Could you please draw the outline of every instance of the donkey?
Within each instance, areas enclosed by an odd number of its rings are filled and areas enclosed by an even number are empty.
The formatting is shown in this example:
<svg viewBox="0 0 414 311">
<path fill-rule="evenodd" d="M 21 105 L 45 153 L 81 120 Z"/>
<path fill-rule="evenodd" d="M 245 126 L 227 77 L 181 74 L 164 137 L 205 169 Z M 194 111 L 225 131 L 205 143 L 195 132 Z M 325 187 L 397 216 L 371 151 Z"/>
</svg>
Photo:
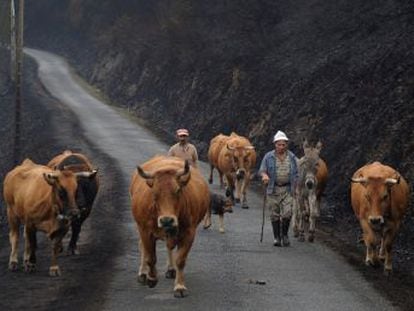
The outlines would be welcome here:
<svg viewBox="0 0 414 311">
<path fill-rule="evenodd" d="M 293 225 L 294 236 L 301 242 L 305 241 L 305 231 L 308 231 L 308 241 L 313 243 L 316 224 L 316 220 L 320 215 L 320 205 L 321 197 L 326 185 L 328 174 L 328 170 L 325 161 L 320 158 L 319 154 L 323 144 L 319 140 L 315 147 L 311 147 L 306 138 L 303 143 L 304 156 L 298 161 L 298 165 L 299 175 L 296 187 L 296 191 L 295 195 L 296 199 L 296 203 L 294 208 Z"/>
</svg>

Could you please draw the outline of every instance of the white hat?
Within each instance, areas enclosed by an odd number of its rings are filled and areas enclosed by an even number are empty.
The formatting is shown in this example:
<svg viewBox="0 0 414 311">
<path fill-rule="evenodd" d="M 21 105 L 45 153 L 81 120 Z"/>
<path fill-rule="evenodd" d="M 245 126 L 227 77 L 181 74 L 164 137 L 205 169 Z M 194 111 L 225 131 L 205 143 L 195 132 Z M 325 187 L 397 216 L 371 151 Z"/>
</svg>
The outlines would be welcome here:
<svg viewBox="0 0 414 311">
<path fill-rule="evenodd" d="M 287 141 L 289 140 L 284 132 L 283 132 L 279 130 L 274 136 L 273 141 L 274 142 L 281 140 Z"/>
</svg>

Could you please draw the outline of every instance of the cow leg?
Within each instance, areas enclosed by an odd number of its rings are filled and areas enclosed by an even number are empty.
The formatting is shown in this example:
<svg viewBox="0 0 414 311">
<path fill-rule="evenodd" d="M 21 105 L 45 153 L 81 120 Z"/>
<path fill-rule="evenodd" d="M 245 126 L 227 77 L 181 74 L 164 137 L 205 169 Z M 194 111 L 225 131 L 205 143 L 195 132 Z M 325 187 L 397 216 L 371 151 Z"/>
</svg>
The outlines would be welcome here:
<svg viewBox="0 0 414 311">
<path fill-rule="evenodd" d="M 167 256 L 168 254 L 167 263 L 167 270 L 165 274 L 165 277 L 168 279 L 174 279 L 176 276 L 176 269 L 174 261 L 173 250 L 176 245 L 175 241 L 172 239 L 168 239 L 166 243 L 167 249 Z"/>
<path fill-rule="evenodd" d="M 224 227 L 224 214 L 222 213 L 220 213 L 218 214 L 219 218 L 219 231 L 220 233 L 224 233 L 225 232 Z"/>
<path fill-rule="evenodd" d="M 209 184 L 212 184 L 213 182 L 213 173 L 214 167 L 211 163 L 210 165 L 210 173 L 208 181 L 209 181 Z"/>
<path fill-rule="evenodd" d="M 55 237 L 52 241 L 52 257 L 51 264 L 49 270 L 49 275 L 54 277 L 56 276 L 60 276 L 61 272 L 57 262 L 57 257 L 61 250 L 61 245 L 64 234 L 59 234 L 59 236 Z"/>
<path fill-rule="evenodd" d="M 37 245 L 36 236 L 36 229 L 26 225 L 24 228 L 25 245 L 24 256 L 24 266 L 25 272 L 26 272 L 30 273 L 35 271 L 36 269 L 36 257 L 35 253 Z"/>
<path fill-rule="evenodd" d="M 183 271 L 185 266 L 187 257 L 193 243 L 195 235 L 195 229 L 191 229 L 183 234 L 183 239 L 179 242 L 177 251 L 176 262 L 177 273 L 175 281 L 174 290 L 174 296 L 177 298 L 182 298 L 187 296 L 187 289 L 184 282 L 184 275 Z"/>
<path fill-rule="evenodd" d="M 204 219 L 204 223 L 203 227 L 204 229 L 208 229 L 211 225 L 212 224 L 211 219 L 211 208 L 209 207 L 205 215 Z"/>
<path fill-rule="evenodd" d="M 246 209 L 250 208 L 249 207 L 247 203 L 247 198 L 246 196 L 247 188 L 249 184 L 250 178 L 250 174 L 246 173 L 246 174 L 243 180 L 241 187 L 241 196 L 242 208 Z"/>
<path fill-rule="evenodd" d="M 14 272 L 18 270 L 18 251 L 19 231 L 19 227 L 20 223 L 18 219 L 14 214 L 11 207 L 7 207 L 7 212 L 9 228 L 9 240 L 11 247 L 11 251 L 9 261 L 9 269 Z"/>
<path fill-rule="evenodd" d="M 391 225 L 385 233 L 382 244 L 382 246 L 384 249 L 385 254 L 384 269 L 384 274 L 389 275 L 392 271 L 392 244 L 394 240 L 399 225 Z"/>
<path fill-rule="evenodd" d="M 220 188 L 224 188 L 223 173 L 218 169 L 217 169 L 219 173 L 219 178 Z"/>
<path fill-rule="evenodd" d="M 144 247 L 143 249 L 141 238 L 139 241 L 140 261 L 139 270 L 138 274 L 137 281 L 143 285 L 147 285 L 147 276 L 149 269 L 146 263 L 146 259 L 145 252 Z"/>
<path fill-rule="evenodd" d="M 142 243 L 142 247 L 144 250 L 144 256 L 145 264 L 147 265 L 148 269 L 146 284 L 151 288 L 155 287 L 157 285 L 158 279 L 156 267 L 156 242 L 155 238 L 145 233 L 140 230 L 140 234 Z"/>
<path fill-rule="evenodd" d="M 84 219 L 76 219 L 78 220 L 74 220 L 71 225 L 72 232 L 71 237 L 68 248 L 67 253 L 70 255 L 79 255 L 80 253 L 77 247 L 77 242 L 79 238 L 80 230 L 81 232 L 81 226 Z"/>
<path fill-rule="evenodd" d="M 367 221 L 361 221 L 361 226 L 363 230 L 364 234 L 364 240 L 366 247 L 366 253 L 365 264 L 368 266 L 376 266 L 378 265 L 378 261 L 376 249 L 376 237 L 374 233 L 370 227 Z"/>
</svg>

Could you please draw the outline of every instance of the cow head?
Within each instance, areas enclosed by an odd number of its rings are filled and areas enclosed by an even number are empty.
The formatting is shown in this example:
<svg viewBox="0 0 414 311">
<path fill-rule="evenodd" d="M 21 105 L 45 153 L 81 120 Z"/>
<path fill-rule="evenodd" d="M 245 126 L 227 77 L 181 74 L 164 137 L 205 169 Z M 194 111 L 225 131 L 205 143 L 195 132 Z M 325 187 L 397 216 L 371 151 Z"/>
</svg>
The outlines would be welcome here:
<svg viewBox="0 0 414 311">
<path fill-rule="evenodd" d="M 371 227 L 375 231 L 381 231 L 385 224 L 385 220 L 387 216 L 390 211 L 391 199 L 391 192 L 392 186 L 399 183 L 400 175 L 395 178 L 387 178 L 376 176 L 371 176 L 367 177 L 359 176 L 361 177 L 352 178 L 351 181 L 352 182 L 361 184 L 364 188 L 364 198 L 367 202 L 369 207 L 368 215 L 368 221 Z"/>
<path fill-rule="evenodd" d="M 226 156 L 230 158 L 232 163 L 233 168 L 236 173 L 236 177 L 238 180 L 242 180 L 250 169 L 252 165 L 251 160 L 251 153 L 254 148 L 255 147 L 251 146 L 233 147 L 227 144 L 227 152 Z"/>
<path fill-rule="evenodd" d="M 52 199 L 55 205 L 57 205 L 59 209 L 59 213 L 58 217 L 62 219 L 70 218 L 79 214 L 75 198 L 78 185 L 77 178 L 89 176 L 89 177 L 97 173 L 95 172 L 82 172 L 74 173 L 68 170 L 61 171 L 57 170 L 56 171 L 42 174 L 45 180 L 52 188 Z"/>
<path fill-rule="evenodd" d="M 157 210 L 157 221 L 158 227 L 164 230 L 168 236 L 172 236 L 176 235 L 178 231 L 179 202 L 182 188 L 186 186 L 191 177 L 189 163 L 186 159 L 183 169 L 178 170 L 174 169 L 162 169 L 153 173 L 145 172 L 139 165 L 137 168 L 139 174 L 142 178 L 146 179 L 147 185 L 151 188 L 153 196 L 154 204 Z"/>
</svg>

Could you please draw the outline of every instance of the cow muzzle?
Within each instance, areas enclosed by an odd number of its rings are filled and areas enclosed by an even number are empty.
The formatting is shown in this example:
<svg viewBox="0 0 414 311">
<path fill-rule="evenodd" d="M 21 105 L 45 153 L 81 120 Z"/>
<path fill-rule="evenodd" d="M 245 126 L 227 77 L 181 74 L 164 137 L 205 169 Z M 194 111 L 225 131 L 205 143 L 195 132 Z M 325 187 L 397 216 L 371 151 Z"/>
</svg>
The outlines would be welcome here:
<svg viewBox="0 0 414 311">
<path fill-rule="evenodd" d="M 244 179 L 246 173 L 245 170 L 238 170 L 236 173 L 236 178 L 237 180 L 241 180 Z"/>
<path fill-rule="evenodd" d="M 172 236 L 176 235 L 178 231 L 178 221 L 176 216 L 162 216 L 158 218 L 158 227 L 163 229 L 167 234 L 167 235 Z"/>
<path fill-rule="evenodd" d="M 371 228 L 375 231 L 379 231 L 383 229 L 385 222 L 384 223 L 384 218 L 381 216 L 369 216 L 368 218 Z"/>
</svg>

